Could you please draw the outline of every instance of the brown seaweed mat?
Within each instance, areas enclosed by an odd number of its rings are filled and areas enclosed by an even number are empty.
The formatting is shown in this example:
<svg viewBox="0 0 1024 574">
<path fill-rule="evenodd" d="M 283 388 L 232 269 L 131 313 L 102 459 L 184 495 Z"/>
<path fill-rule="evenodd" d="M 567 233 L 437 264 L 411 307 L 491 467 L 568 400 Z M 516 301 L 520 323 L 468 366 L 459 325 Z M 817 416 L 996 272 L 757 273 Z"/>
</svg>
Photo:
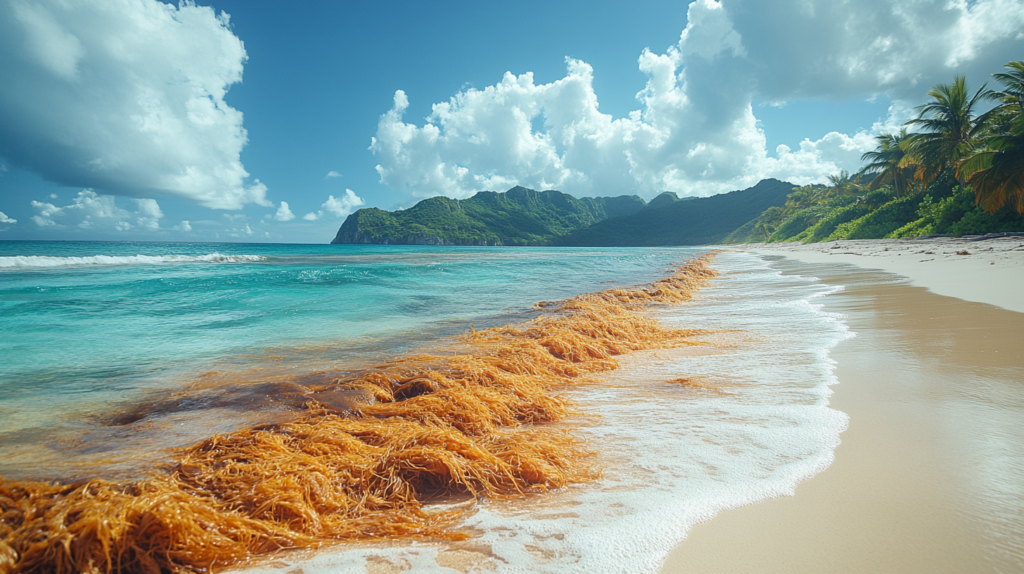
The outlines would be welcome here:
<svg viewBox="0 0 1024 574">
<path fill-rule="evenodd" d="M 602 291 L 555 303 L 539 303 L 543 315 L 520 326 L 474 331 L 456 344 L 454 355 L 416 357 L 383 365 L 318 390 L 361 390 L 367 398 L 351 412 L 340 414 L 312 398 L 291 422 L 218 435 L 181 451 L 169 472 L 154 471 L 149 478 L 122 484 L 96 479 L 70 484 L 0 481 L 0 572 L 186 572 L 218 570 L 255 556 L 289 548 L 309 548 L 342 541 L 414 536 L 459 540 L 468 536 L 455 528 L 460 512 L 432 512 L 424 503 L 441 495 L 460 493 L 487 497 L 516 496 L 592 480 L 598 476 L 581 442 L 563 428 L 545 424 L 565 419 L 572 406 L 557 393 L 587 375 L 617 368 L 614 356 L 636 350 L 700 344 L 689 339 L 705 331 L 666 329 L 640 311 L 652 303 L 682 303 L 717 274 L 709 266 L 713 252 L 684 263 L 675 275 L 643 287 Z"/>
</svg>

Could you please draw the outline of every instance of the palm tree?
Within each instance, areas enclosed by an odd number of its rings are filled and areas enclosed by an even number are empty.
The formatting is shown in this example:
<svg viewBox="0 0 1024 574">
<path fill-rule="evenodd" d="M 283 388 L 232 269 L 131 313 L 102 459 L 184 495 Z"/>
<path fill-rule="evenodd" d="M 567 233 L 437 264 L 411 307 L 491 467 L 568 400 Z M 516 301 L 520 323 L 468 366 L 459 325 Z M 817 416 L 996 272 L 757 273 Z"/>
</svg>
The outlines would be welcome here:
<svg viewBox="0 0 1024 574">
<path fill-rule="evenodd" d="M 1005 110 L 1009 108 L 1016 108 L 1017 113 L 1024 112 L 1024 61 L 1014 61 L 1003 66 L 1009 70 L 1007 73 L 997 73 L 993 74 L 994 78 L 1005 86 L 1005 90 L 991 92 L 990 98 L 1003 102 L 997 107 Z"/>
<path fill-rule="evenodd" d="M 898 134 L 883 134 L 876 137 L 879 146 L 873 151 L 866 152 L 862 155 L 861 160 L 870 162 L 860 170 L 860 174 L 874 174 L 874 178 L 869 185 L 869 189 L 877 189 L 883 185 L 891 182 L 894 188 L 896 198 L 900 198 L 900 191 L 908 189 L 908 180 L 907 169 L 900 166 L 908 155 L 906 151 L 908 136 L 907 129 L 903 128 Z"/>
<path fill-rule="evenodd" d="M 919 116 L 906 124 L 922 128 L 922 132 L 910 134 L 907 139 L 909 153 L 902 162 L 903 166 L 916 165 L 916 177 L 927 183 L 932 181 L 944 170 L 955 167 L 978 148 L 986 125 L 985 121 L 977 116 L 976 109 L 981 100 L 988 97 L 985 84 L 971 97 L 964 76 L 955 76 L 953 83 L 936 85 L 928 94 L 934 101 L 918 106 Z M 964 178 L 958 176 L 958 183 L 962 186 L 965 182 Z"/>
<path fill-rule="evenodd" d="M 776 206 L 771 206 L 762 213 L 759 217 L 754 227 L 754 232 L 759 232 L 764 235 L 766 244 L 768 242 L 781 223 L 787 217 L 782 207 Z"/>
<path fill-rule="evenodd" d="M 976 202 L 989 213 L 993 213 L 1008 203 L 1013 204 L 1018 213 L 1024 213 L 1024 61 L 1006 64 L 1010 72 L 993 74 L 1006 88 L 1002 91 L 990 92 L 989 97 L 1001 103 L 987 114 L 992 126 L 985 148 L 977 151 L 962 162 L 958 170 L 958 178 L 966 178 L 976 193 Z"/>
<path fill-rule="evenodd" d="M 839 173 L 828 176 L 828 179 L 831 185 L 825 193 L 826 197 L 834 197 L 846 195 L 859 191 L 862 187 L 858 182 L 858 177 L 851 177 L 851 174 L 846 170 L 841 170 Z"/>
<path fill-rule="evenodd" d="M 795 187 L 791 193 L 787 195 L 787 199 L 785 205 L 785 216 L 789 216 L 801 210 L 816 204 L 820 203 L 823 196 L 823 189 L 817 185 L 806 185 L 808 186 Z"/>
<path fill-rule="evenodd" d="M 976 193 L 976 202 L 989 213 L 993 213 L 1008 203 L 1013 203 L 1018 213 L 1024 213 L 1024 115 L 1018 115 L 1009 134 L 993 135 L 988 142 L 988 148 L 976 153 L 964 161 L 958 173 L 958 177 L 965 177 Z"/>
</svg>

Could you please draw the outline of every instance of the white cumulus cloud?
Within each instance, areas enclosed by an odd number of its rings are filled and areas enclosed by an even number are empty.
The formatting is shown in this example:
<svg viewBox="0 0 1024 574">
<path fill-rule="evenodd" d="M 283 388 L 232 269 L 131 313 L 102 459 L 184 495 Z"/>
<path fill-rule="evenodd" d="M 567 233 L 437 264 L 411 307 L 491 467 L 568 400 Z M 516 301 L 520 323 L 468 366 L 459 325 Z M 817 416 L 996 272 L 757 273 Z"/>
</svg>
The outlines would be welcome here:
<svg viewBox="0 0 1024 574">
<path fill-rule="evenodd" d="M 5 214 L 2 212 L 0 212 L 0 223 L 4 223 L 13 224 L 17 223 L 17 220 L 9 217 Z"/>
<path fill-rule="evenodd" d="M 274 219 L 281 222 L 286 222 L 291 220 L 295 218 L 295 216 L 289 207 L 288 203 L 285 201 L 281 201 L 280 205 L 275 214 Z"/>
<path fill-rule="evenodd" d="M 328 178 L 334 178 L 343 177 L 342 174 L 334 170 L 330 170 L 325 177 L 325 179 Z"/>
<path fill-rule="evenodd" d="M 101 231 L 124 231 L 134 228 L 153 231 L 160 229 L 159 221 L 164 215 L 156 201 L 151 199 L 132 199 L 136 210 L 130 211 L 117 205 L 115 195 L 99 195 L 89 188 L 79 192 L 70 205 L 58 206 L 48 202 L 32 201 L 31 205 L 37 212 L 32 218 L 37 226 L 45 228 L 65 228 L 72 227 Z"/>
<path fill-rule="evenodd" d="M 321 205 L 321 209 L 306 214 L 303 219 L 310 221 L 314 221 L 319 219 L 324 216 L 325 212 L 332 214 L 340 218 L 348 215 L 353 212 L 356 208 L 365 204 L 365 201 L 354 193 L 351 189 L 346 189 L 344 194 L 337 199 L 331 194 L 327 201 Z"/>
<path fill-rule="evenodd" d="M 0 129 L 0 153 L 14 165 L 32 170 L 49 180 L 66 185 L 94 188 L 112 194 L 135 196 L 161 192 L 183 197 L 213 208 L 236 209 L 249 202 L 269 206 L 266 186 L 257 180 L 249 183 L 239 155 L 248 138 L 241 113 L 224 102 L 228 88 L 241 80 L 246 53 L 241 41 L 229 30 L 228 15 L 185 1 L 176 6 L 152 0 L 82 0 L 77 2 L 12 0 L 0 3 Z"/>
<path fill-rule="evenodd" d="M 173 230 L 183 232 L 189 232 L 193 230 L 188 220 L 183 220 L 179 225 L 172 227 Z"/>
<path fill-rule="evenodd" d="M 482 89 L 466 89 L 435 105 L 423 124 L 407 123 L 408 95 L 397 90 L 391 110 L 382 115 L 370 147 L 377 160 L 381 183 L 414 196 L 444 195 L 460 198 L 484 189 L 502 190 L 516 184 L 542 189 L 553 188 L 580 195 L 653 194 L 664 189 L 700 196 L 746 187 L 768 176 L 800 183 L 819 182 L 839 169 L 857 170 L 862 153 L 874 147 L 873 136 L 898 126 L 933 83 L 950 81 L 955 73 L 967 73 L 977 85 L 1024 49 L 1024 1 L 996 0 L 838 3 L 827 0 L 785 0 L 770 3 L 751 0 L 696 0 L 689 5 L 687 23 L 678 43 L 662 53 L 644 50 L 637 63 L 649 80 L 637 95 L 639 109 L 620 119 L 601 112 L 593 84 L 593 68 L 583 61 L 568 59 L 566 76 L 548 84 L 536 84 L 532 73 L 505 73 L 500 82 Z M 888 117 L 863 132 L 814 134 L 795 149 L 783 145 L 770 152 L 751 105 L 755 98 L 778 103 L 808 98 L 864 99 L 880 95 L 894 99 Z"/>
</svg>

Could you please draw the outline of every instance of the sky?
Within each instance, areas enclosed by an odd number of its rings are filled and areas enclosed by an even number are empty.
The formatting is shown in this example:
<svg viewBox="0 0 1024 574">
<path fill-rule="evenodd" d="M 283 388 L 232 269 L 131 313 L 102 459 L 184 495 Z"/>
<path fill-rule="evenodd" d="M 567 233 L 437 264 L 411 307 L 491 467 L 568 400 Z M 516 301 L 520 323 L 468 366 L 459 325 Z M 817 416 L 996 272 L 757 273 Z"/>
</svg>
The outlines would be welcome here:
<svg viewBox="0 0 1024 574">
<path fill-rule="evenodd" d="M 879 134 L 899 129 L 934 85 L 964 74 L 974 90 L 1010 61 L 1024 59 L 1024 0 L 714 0 L 630 2 L 439 1 L 317 2 L 200 1 L 169 4 L 151 0 L 11 0 L 0 3 L 0 239 L 329 243 L 346 216 L 362 206 L 399 210 L 435 194 L 464 199 L 481 190 L 504 191 L 516 185 L 586 196 L 638 195 L 648 200 L 664 190 L 697 197 L 743 189 L 771 176 L 800 185 L 821 182 L 843 168 L 854 173 Z"/>
</svg>

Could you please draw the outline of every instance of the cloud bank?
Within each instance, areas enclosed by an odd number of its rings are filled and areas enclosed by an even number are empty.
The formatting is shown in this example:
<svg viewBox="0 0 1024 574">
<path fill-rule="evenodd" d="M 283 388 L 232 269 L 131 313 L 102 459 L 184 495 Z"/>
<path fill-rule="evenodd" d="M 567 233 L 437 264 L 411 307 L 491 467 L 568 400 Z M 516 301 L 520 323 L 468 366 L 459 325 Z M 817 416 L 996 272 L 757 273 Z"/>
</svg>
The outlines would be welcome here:
<svg viewBox="0 0 1024 574">
<path fill-rule="evenodd" d="M 139 197 L 161 192 L 187 198 L 211 208 L 236 209 L 249 202 L 270 206 L 262 182 L 246 183 L 249 176 L 239 158 L 247 139 L 240 112 L 225 103 L 227 88 L 241 80 L 246 53 L 241 41 L 228 29 L 228 15 L 185 1 L 177 7 L 151 0 L 82 0 L 74 2 L 13 0 L 0 3 L 0 131 L 0 153 L 14 166 L 24 167 L 58 184 L 99 189 L 107 193 Z"/>
<path fill-rule="evenodd" d="M 746 187 L 771 176 L 801 184 L 819 181 L 840 169 L 857 170 L 861 154 L 874 146 L 873 135 L 894 129 L 909 116 L 911 106 L 933 83 L 949 81 L 954 73 L 967 73 L 977 84 L 1024 49 L 1024 3 L 1018 0 L 938 1 L 899 2 L 892 0 L 836 3 L 829 0 L 789 0 L 767 3 L 754 0 L 692 1 L 679 42 L 661 54 L 646 49 L 638 58 L 639 69 L 648 76 L 646 87 L 636 95 L 641 108 L 620 119 L 600 112 L 590 64 L 569 58 L 565 77 L 547 84 L 535 84 L 532 73 L 517 75 L 507 72 L 496 85 L 458 92 L 447 102 L 436 103 L 422 126 L 404 121 L 409 102 L 405 91 L 396 91 L 393 107 L 381 117 L 370 148 L 377 158 L 381 183 L 414 196 L 444 195 L 461 198 L 483 189 L 502 190 L 517 184 L 543 189 L 554 188 L 580 195 L 652 194 L 664 189 L 701 196 Z M 882 94 L 894 100 L 888 116 L 868 131 L 855 134 L 829 133 L 817 140 L 806 139 L 796 150 L 783 145 L 770 153 L 752 108 L 754 98 L 778 103 L 807 98 L 862 99 Z"/>
<path fill-rule="evenodd" d="M 127 231 L 131 229 L 154 231 L 160 229 L 159 221 L 164 215 L 157 202 L 152 199 L 131 199 L 137 209 L 129 211 L 116 205 L 116 198 L 111 195 L 99 195 L 89 188 L 79 192 L 71 204 L 60 207 L 48 202 L 32 201 L 31 206 L 37 212 L 31 219 L 40 228 L 76 228 L 98 231 Z M 188 227 L 187 222 L 182 222 L 184 227 Z"/>
</svg>

